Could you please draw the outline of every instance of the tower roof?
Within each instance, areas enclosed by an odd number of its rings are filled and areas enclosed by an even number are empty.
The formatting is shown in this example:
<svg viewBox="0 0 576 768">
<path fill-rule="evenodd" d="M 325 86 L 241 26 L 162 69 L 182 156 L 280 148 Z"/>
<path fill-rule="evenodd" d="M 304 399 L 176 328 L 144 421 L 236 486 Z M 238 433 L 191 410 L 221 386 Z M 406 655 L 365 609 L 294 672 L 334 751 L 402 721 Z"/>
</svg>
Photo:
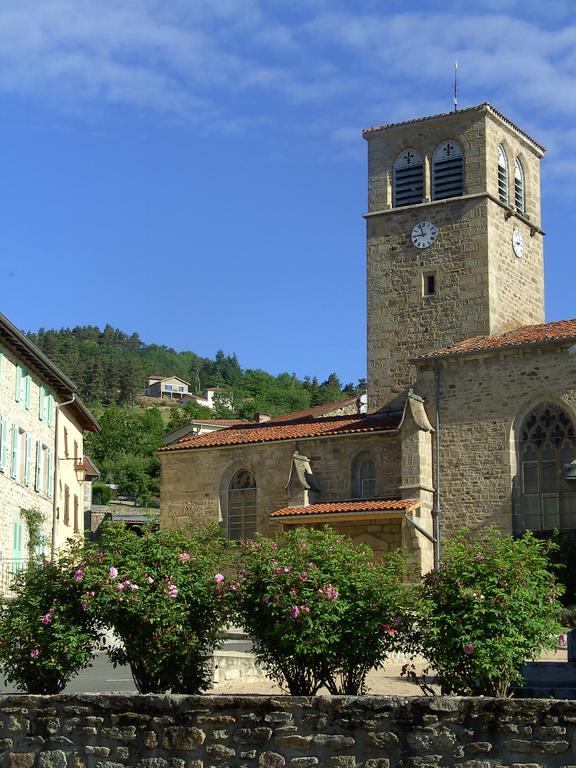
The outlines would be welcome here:
<svg viewBox="0 0 576 768">
<path fill-rule="evenodd" d="M 540 153 L 544 154 L 545 148 L 537 142 L 502 113 L 494 108 L 489 102 L 484 103 L 450 112 L 416 118 L 409 120 L 385 124 L 364 129 L 363 136 L 366 140 L 372 135 L 399 127 L 440 119 L 448 118 L 465 113 L 476 112 L 485 112 L 491 114 L 503 122 L 526 141 L 535 149 Z"/>
</svg>

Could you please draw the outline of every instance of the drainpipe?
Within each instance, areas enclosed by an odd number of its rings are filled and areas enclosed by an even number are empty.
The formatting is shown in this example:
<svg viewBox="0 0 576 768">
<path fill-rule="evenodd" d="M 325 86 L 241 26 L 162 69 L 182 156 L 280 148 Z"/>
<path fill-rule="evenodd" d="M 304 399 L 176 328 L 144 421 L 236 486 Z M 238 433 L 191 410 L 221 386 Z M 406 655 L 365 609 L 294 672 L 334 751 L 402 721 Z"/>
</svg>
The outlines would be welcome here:
<svg viewBox="0 0 576 768">
<path fill-rule="evenodd" d="M 59 462 L 58 457 L 59 435 L 59 413 L 61 408 L 75 402 L 75 394 L 72 394 L 71 400 L 55 404 L 55 427 L 54 450 L 53 490 L 52 521 L 51 548 L 51 560 L 53 560 L 55 555 L 56 537 L 57 522 L 58 518 L 57 494 L 58 488 L 57 484 L 58 480 L 58 472 Z"/>
<path fill-rule="evenodd" d="M 441 552 L 440 525 L 441 507 L 440 503 L 441 493 L 440 462 L 440 373 L 438 365 L 438 360 L 434 360 L 435 403 L 435 432 L 436 454 L 435 481 L 435 492 L 433 514 L 433 527 L 435 543 L 434 550 L 434 568 L 438 569 L 440 565 Z"/>
</svg>

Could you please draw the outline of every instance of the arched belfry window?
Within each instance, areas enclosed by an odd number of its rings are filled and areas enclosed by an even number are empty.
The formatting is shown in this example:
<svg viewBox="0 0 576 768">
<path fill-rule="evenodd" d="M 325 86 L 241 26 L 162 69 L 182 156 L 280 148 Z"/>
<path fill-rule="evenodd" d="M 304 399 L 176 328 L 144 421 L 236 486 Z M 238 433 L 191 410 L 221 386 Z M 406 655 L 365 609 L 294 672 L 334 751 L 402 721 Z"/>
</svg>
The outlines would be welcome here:
<svg viewBox="0 0 576 768">
<path fill-rule="evenodd" d="M 363 453 L 356 457 L 352 466 L 352 498 L 372 498 L 376 497 L 376 469 L 375 462 L 367 454 Z"/>
<path fill-rule="evenodd" d="M 516 157 L 514 167 L 515 172 L 514 181 L 514 191 L 515 207 L 518 212 L 524 214 L 525 212 L 525 194 L 524 171 L 520 160 Z"/>
<path fill-rule="evenodd" d="M 452 140 L 445 140 L 434 151 L 432 159 L 432 196 L 434 200 L 438 200 L 462 195 L 464 191 L 464 154 L 460 145 Z"/>
<path fill-rule="evenodd" d="M 524 421 L 520 434 L 519 453 L 519 499 L 516 510 L 516 530 L 547 531 L 576 528 L 576 477 L 573 477 L 576 457 L 576 436 L 573 422 L 563 409 L 550 403 L 543 403 L 533 410 Z"/>
<path fill-rule="evenodd" d="M 508 161 L 506 153 L 503 146 L 499 144 L 498 149 L 498 192 L 499 198 L 503 203 L 508 204 L 509 200 L 508 169 Z"/>
<path fill-rule="evenodd" d="M 421 203 L 424 196 L 424 177 L 422 156 L 418 151 L 412 148 L 407 148 L 397 156 L 393 166 L 393 189 L 394 201 L 393 203 L 395 207 Z"/>
<path fill-rule="evenodd" d="M 230 482 L 228 490 L 227 519 L 227 530 L 228 538 L 239 541 L 253 538 L 256 532 L 257 519 L 256 514 L 256 498 L 257 490 L 254 475 L 246 469 L 241 469 L 235 473 Z"/>
</svg>

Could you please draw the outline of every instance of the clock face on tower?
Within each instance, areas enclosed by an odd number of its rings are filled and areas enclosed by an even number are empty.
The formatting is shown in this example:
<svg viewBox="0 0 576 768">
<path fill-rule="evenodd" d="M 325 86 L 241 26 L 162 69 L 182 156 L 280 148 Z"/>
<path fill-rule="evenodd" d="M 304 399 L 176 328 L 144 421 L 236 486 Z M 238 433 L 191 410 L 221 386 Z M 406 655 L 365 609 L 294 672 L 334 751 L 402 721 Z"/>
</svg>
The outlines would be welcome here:
<svg viewBox="0 0 576 768">
<path fill-rule="evenodd" d="M 410 236 L 415 247 L 422 249 L 431 246 L 437 238 L 438 234 L 438 229 L 431 221 L 422 221 L 415 225 Z"/>
<path fill-rule="evenodd" d="M 512 242 L 513 248 L 515 255 L 519 258 L 523 256 L 524 249 L 524 245 L 522 236 L 519 230 L 514 229 L 513 233 Z"/>
</svg>

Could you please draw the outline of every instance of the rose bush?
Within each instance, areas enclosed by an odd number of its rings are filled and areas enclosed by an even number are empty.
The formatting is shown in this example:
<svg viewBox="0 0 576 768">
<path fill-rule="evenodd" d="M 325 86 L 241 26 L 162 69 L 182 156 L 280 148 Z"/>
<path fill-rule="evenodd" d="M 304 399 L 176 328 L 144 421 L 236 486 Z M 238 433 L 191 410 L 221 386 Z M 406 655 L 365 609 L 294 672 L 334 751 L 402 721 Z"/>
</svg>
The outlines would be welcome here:
<svg viewBox="0 0 576 768">
<path fill-rule="evenodd" d="M 94 655 L 99 638 L 93 619 L 82 606 L 84 590 L 77 550 L 71 550 L 52 562 L 36 559 L 30 560 L 26 568 L 16 574 L 13 582 L 14 598 L 5 600 L 0 608 L 0 670 L 8 682 L 31 694 L 55 694 L 62 690 L 70 678 L 89 665 Z"/>
<path fill-rule="evenodd" d="M 129 664 L 138 690 L 143 693 L 153 692 L 198 693 L 211 685 L 208 657 L 223 637 L 228 614 L 227 603 L 215 579 L 226 549 L 217 527 L 196 531 L 165 531 L 137 536 L 121 524 L 110 523 L 103 526 L 101 535 L 96 545 L 88 551 L 82 577 L 85 590 L 82 599 L 87 613 L 95 619 L 102 628 L 110 627 L 122 644 L 109 646 L 108 653 L 114 664 Z"/>
<path fill-rule="evenodd" d="M 364 691 L 366 674 L 371 668 L 381 666 L 390 652 L 401 647 L 403 641 L 402 622 L 409 596 L 402 582 L 403 561 L 399 554 L 391 554 L 377 561 L 367 547 L 353 545 L 351 541 L 327 528 L 316 530 L 301 528 L 279 536 L 275 541 L 261 537 L 242 546 L 241 564 L 236 579 L 223 581 L 220 588 L 235 595 L 237 620 L 252 637 L 256 656 L 269 675 L 296 695 L 312 695 L 325 685 L 331 693 L 357 694 Z"/>
<path fill-rule="evenodd" d="M 560 629 L 558 622 L 560 607 L 558 600 L 561 589 L 550 569 L 548 555 L 550 543 L 535 539 L 529 532 L 517 540 L 494 529 L 489 529 L 474 538 L 464 529 L 453 539 L 447 542 L 440 570 L 433 570 L 423 577 L 421 590 L 422 610 L 414 640 L 415 649 L 427 658 L 436 674 L 444 694 L 506 696 L 510 685 L 522 682 L 520 667 L 525 661 L 538 655 L 543 649 L 555 647 Z"/>
</svg>

